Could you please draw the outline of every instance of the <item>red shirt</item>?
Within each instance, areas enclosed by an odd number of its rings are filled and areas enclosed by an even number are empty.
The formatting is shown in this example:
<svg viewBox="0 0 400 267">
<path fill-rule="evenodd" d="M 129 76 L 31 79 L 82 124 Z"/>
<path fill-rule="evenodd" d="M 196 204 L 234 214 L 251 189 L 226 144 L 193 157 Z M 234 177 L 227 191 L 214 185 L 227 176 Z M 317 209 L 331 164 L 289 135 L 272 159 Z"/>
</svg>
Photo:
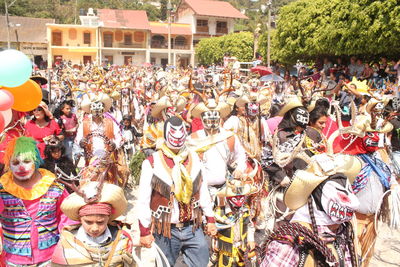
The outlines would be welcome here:
<svg viewBox="0 0 400 267">
<path fill-rule="evenodd" d="M 70 116 L 63 115 L 59 117 L 62 119 L 62 120 L 64 127 L 65 130 L 69 130 L 74 128 L 78 125 L 78 121 L 76 115 L 72 113 L 71 114 Z M 67 133 L 66 131 L 66 136 L 75 136 L 76 134 L 76 130 L 75 133 L 69 132 Z"/>
<path fill-rule="evenodd" d="M 43 140 L 43 138 L 51 135 L 60 135 L 61 131 L 61 129 L 55 120 L 50 120 L 50 121 L 47 126 L 41 127 L 40 127 L 32 120 L 31 120 L 26 123 L 25 128 L 25 135 L 28 136 L 32 137 L 34 139 L 38 142 L 37 146 L 40 152 L 43 159 L 45 158 L 44 154 L 45 144 Z"/>
</svg>

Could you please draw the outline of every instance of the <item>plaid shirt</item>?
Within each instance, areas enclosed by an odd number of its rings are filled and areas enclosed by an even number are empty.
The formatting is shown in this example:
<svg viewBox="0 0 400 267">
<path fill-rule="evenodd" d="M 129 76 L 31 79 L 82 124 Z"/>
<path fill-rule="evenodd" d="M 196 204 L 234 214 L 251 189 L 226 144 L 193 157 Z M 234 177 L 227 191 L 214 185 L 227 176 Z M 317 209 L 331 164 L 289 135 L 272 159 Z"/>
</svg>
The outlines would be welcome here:
<svg viewBox="0 0 400 267">
<path fill-rule="evenodd" d="M 300 258 L 299 248 L 293 246 L 289 243 L 285 243 L 278 241 L 273 241 L 268 244 L 266 251 L 266 254 L 262 260 L 260 267 L 290 267 L 297 266 Z M 326 226 L 318 226 L 319 235 L 324 241 L 329 243 L 334 241 L 334 238 L 330 236 L 337 236 L 337 235 Z M 348 247 L 345 243 L 340 245 L 342 251 L 345 251 L 345 266 L 350 267 L 352 266 L 350 252 Z M 343 231 L 340 231 L 343 228 L 339 228 L 340 237 L 345 238 Z"/>
</svg>

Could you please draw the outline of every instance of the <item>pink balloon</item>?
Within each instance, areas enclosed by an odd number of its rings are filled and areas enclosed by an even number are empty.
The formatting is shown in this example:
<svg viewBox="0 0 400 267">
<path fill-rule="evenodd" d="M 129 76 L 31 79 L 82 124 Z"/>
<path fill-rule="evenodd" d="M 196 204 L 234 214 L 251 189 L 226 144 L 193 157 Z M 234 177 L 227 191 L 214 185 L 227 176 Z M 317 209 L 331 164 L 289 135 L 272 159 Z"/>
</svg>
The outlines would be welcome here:
<svg viewBox="0 0 400 267">
<path fill-rule="evenodd" d="M 0 113 L 2 116 L 4 120 L 4 128 L 5 128 L 9 125 L 12 120 L 13 116 L 12 109 L 7 109 L 9 110 L 1 111 L 0 112 Z"/>
<path fill-rule="evenodd" d="M 0 134 L 4 129 L 5 125 L 3 124 L 5 124 L 4 119 L 2 114 L 0 114 Z"/>
<path fill-rule="evenodd" d="M 10 109 L 14 103 L 14 96 L 9 91 L 5 90 L 0 90 L 0 111 L 2 111 Z"/>
</svg>

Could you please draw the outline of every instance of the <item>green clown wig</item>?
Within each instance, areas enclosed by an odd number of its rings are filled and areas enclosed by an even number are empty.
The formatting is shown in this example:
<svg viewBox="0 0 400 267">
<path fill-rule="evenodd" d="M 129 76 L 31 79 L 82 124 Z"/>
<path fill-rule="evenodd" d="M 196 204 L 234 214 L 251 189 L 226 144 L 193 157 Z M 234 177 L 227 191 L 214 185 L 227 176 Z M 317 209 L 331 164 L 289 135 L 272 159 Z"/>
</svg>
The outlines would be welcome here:
<svg viewBox="0 0 400 267">
<path fill-rule="evenodd" d="M 22 158 L 22 160 L 32 160 L 35 164 L 36 169 L 44 163 L 40 155 L 40 153 L 36 145 L 36 142 L 32 137 L 24 137 L 13 138 L 8 144 L 6 148 L 4 159 L 5 165 L 9 168 L 11 159 L 18 156 Z"/>
</svg>

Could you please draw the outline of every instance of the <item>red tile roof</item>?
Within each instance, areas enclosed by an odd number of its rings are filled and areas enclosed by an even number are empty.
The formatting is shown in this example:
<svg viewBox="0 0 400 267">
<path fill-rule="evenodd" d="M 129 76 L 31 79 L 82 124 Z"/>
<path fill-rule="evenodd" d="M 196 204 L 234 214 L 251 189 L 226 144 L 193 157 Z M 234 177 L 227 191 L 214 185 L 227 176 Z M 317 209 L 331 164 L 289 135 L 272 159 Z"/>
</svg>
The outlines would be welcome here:
<svg viewBox="0 0 400 267">
<path fill-rule="evenodd" d="M 190 24 L 172 23 L 171 26 L 171 34 L 176 35 L 192 35 L 191 25 Z M 150 22 L 150 26 L 152 34 L 168 34 L 168 23 L 154 22 Z"/>
<path fill-rule="evenodd" d="M 248 19 L 248 17 L 243 14 L 229 3 L 227 2 L 221 1 L 199 0 L 184 0 L 193 10 L 197 15 L 211 16 L 220 17 L 235 18 Z"/>
<path fill-rule="evenodd" d="M 106 9 L 98 9 L 97 12 L 98 12 L 99 20 L 102 22 L 104 27 L 113 28 L 124 28 L 146 30 L 150 29 L 149 21 L 148 20 L 146 11 L 142 10 L 128 10 Z"/>
</svg>

